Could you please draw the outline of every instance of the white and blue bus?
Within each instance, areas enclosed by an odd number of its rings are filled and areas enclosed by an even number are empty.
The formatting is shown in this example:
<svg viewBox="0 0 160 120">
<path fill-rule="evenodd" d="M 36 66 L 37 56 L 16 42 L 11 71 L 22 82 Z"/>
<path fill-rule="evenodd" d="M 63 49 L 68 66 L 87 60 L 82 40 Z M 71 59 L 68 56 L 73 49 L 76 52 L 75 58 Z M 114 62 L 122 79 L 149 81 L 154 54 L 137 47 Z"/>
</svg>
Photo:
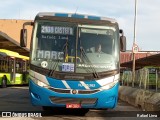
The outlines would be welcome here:
<svg viewBox="0 0 160 120">
<path fill-rule="evenodd" d="M 26 25 L 33 25 L 33 30 L 31 43 L 30 58 L 30 75 L 29 88 L 31 99 L 32 104 L 37 106 L 41 106 L 45 109 L 51 107 L 79 108 L 105 108 L 113 108 L 117 105 L 118 93 L 120 74 L 120 51 L 125 51 L 126 47 L 126 43 L 125 36 L 123 36 L 123 31 L 119 30 L 118 23 L 113 19 L 94 16 L 77 14 L 61 13 L 54 13 L 48 12 L 46 13 L 39 13 L 35 18 L 34 22 L 28 22 L 23 25 L 23 29 L 21 31 L 21 46 L 24 47 L 26 46 L 27 35 L 27 31 L 25 28 Z"/>
</svg>

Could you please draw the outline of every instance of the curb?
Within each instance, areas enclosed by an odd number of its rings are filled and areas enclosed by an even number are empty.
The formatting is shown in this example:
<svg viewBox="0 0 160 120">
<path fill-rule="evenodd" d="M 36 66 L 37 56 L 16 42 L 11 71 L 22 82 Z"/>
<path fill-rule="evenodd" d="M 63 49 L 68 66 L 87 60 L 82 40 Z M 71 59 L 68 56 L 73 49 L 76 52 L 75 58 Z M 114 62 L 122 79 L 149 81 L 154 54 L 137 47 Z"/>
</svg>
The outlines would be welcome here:
<svg viewBox="0 0 160 120">
<path fill-rule="evenodd" d="M 160 111 L 160 93 L 153 92 L 146 90 L 134 88 L 126 86 L 120 86 L 119 89 L 119 99 L 121 99 L 123 101 L 127 102 L 132 105 L 136 107 L 138 107 L 145 111 Z"/>
</svg>

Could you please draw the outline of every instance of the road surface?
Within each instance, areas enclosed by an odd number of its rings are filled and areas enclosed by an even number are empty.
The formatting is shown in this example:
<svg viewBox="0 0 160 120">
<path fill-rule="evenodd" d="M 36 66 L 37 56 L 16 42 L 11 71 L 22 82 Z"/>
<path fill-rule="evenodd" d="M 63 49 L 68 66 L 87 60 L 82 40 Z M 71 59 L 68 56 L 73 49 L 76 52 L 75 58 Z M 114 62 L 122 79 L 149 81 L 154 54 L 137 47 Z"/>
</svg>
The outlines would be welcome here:
<svg viewBox="0 0 160 120">
<path fill-rule="evenodd" d="M 3 119 L 1 116 L 0 120 L 2 119 L 11 120 L 58 120 L 107 120 L 126 120 L 131 119 L 129 120 L 136 119 L 141 119 L 158 120 L 158 118 L 156 118 L 156 116 L 145 117 L 140 109 L 132 106 L 127 103 L 120 100 L 119 99 L 118 104 L 116 108 L 115 109 L 103 110 L 89 110 L 88 112 L 84 109 L 77 110 L 73 109 L 54 109 L 48 112 L 44 111 L 43 111 L 41 107 L 32 106 L 30 102 L 29 95 L 28 87 L 27 86 L 23 87 L 16 87 L 0 88 L 0 107 L 1 115 L 3 111 Z M 12 114 L 12 118 L 5 116 L 6 115 L 6 111 Z M 141 118 L 139 117 L 136 116 L 141 116 Z"/>
</svg>

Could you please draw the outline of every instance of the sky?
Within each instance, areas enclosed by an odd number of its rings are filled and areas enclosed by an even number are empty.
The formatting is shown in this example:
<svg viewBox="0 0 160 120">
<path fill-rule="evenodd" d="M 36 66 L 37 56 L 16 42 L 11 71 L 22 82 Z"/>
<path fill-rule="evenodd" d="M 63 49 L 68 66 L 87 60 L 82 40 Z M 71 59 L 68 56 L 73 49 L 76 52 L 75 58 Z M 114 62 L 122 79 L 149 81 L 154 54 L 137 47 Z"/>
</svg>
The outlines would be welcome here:
<svg viewBox="0 0 160 120">
<path fill-rule="evenodd" d="M 132 48 L 133 43 L 134 39 L 134 26 L 135 4 L 135 0 L 0 0 L 0 19 L 21 19 L 34 20 L 35 17 L 37 13 L 42 12 L 59 12 L 76 13 L 94 15 L 103 17 L 107 17 L 116 19 L 118 21 L 120 29 L 123 29 L 125 35 L 127 39 L 127 50 L 131 50 Z M 160 51 L 160 6 L 160 0 L 137 0 L 137 10 L 136 39 L 136 43 L 141 51 Z"/>
</svg>

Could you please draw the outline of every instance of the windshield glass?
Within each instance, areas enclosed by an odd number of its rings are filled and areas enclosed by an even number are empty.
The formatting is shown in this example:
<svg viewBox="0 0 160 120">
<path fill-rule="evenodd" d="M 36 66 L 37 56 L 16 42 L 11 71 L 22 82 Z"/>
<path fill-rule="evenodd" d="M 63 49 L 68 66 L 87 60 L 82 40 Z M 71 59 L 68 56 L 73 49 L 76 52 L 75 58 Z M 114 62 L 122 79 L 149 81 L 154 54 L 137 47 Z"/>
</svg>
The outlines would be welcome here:
<svg viewBox="0 0 160 120">
<path fill-rule="evenodd" d="M 91 71 L 92 68 L 94 68 L 96 72 L 101 72 L 111 70 L 113 70 L 117 68 L 117 64 L 118 60 L 117 56 L 118 52 L 117 50 L 118 48 L 117 43 L 118 45 L 117 38 L 117 32 L 115 28 L 114 27 L 104 26 L 96 26 L 83 25 L 79 26 L 80 29 L 79 42 L 78 46 L 79 50 L 78 52 L 82 62 L 78 66 L 77 72 L 80 72 L 86 70 Z"/>
<path fill-rule="evenodd" d="M 40 21 L 35 24 L 35 28 L 33 38 L 32 49 L 31 60 L 31 64 L 33 64 L 39 67 L 40 67 L 61 72 L 89 73 L 108 71 L 112 70 L 117 69 L 119 60 L 119 43 L 118 41 L 119 33 L 117 28 L 112 26 L 106 26 L 84 25 L 80 25 L 63 22 L 44 21 Z"/>
</svg>

